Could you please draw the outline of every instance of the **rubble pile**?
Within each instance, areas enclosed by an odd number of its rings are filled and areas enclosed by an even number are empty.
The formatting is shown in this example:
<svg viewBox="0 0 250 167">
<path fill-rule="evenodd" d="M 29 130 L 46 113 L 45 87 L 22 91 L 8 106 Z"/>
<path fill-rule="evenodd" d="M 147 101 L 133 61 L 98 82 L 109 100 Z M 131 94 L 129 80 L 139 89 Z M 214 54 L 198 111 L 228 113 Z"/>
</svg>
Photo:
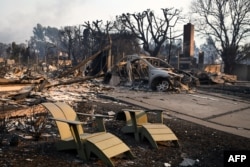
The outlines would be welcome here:
<svg viewBox="0 0 250 167">
<path fill-rule="evenodd" d="M 31 94 L 25 98 L 17 100 L 13 99 L 1 99 L 1 103 L 2 107 L 0 111 L 0 119 L 1 129 L 5 131 L 0 134 L 0 142 L 5 143 L 11 141 L 14 134 L 24 139 L 37 139 L 40 137 L 55 137 L 57 133 L 56 127 L 53 122 L 48 120 L 48 118 L 50 115 L 39 103 L 47 101 L 53 102 L 58 101 L 65 102 L 77 109 L 79 103 L 86 103 L 86 104 L 90 101 L 98 101 L 97 97 L 97 93 L 100 93 L 104 91 L 109 91 L 113 88 L 102 84 L 101 85 L 101 80 L 95 80 L 91 81 L 88 81 L 84 83 L 76 83 L 69 85 L 62 85 L 49 88 L 39 92 L 33 90 L 29 93 Z M 88 108 L 86 108 L 85 112 L 94 114 L 95 110 L 95 106 L 91 106 Z M 92 125 L 94 120 L 87 120 L 86 124 L 90 124 Z M 108 111 L 107 114 L 111 113 L 111 111 Z M 54 83 L 58 81 L 53 81 Z"/>
<path fill-rule="evenodd" d="M 229 75 L 224 73 L 218 72 L 213 73 L 204 71 L 200 71 L 196 73 L 196 75 L 199 79 L 201 84 L 231 84 L 231 85 L 236 83 L 237 81 L 237 76 L 233 75 Z"/>
<path fill-rule="evenodd" d="M 57 101 L 66 102 L 77 109 L 78 102 L 87 102 L 97 100 L 96 96 L 99 93 L 112 90 L 114 88 L 102 84 L 102 80 L 95 79 L 89 80 L 82 80 L 80 79 L 76 81 L 70 77 L 53 79 L 47 78 L 45 74 L 40 74 L 35 71 L 30 71 L 26 68 L 21 69 L 19 68 L 13 68 L 0 79 L 0 127 L 1 125 L 0 142 L 3 143 L 6 141 L 10 142 L 16 135 L 24 139 L 35 139 L 44 135 L 42 132 L 51 130 L 52 125 L 47 124 L 48 120 L 48 114 L 44 108 L 39 105 L 40 103 L 49 101 L 52 102 Z M 54 136 L 55 132 L 49 132 L 49 135 L 45 133 L 45 136 Z M 14 137 L 9 135 L 11 134 L 15 134 Z M 89 109 L 89 112 L 93 111 L 93 109 Z M 60 84 L 65 83 L 67 84 Z"/>
</svg>

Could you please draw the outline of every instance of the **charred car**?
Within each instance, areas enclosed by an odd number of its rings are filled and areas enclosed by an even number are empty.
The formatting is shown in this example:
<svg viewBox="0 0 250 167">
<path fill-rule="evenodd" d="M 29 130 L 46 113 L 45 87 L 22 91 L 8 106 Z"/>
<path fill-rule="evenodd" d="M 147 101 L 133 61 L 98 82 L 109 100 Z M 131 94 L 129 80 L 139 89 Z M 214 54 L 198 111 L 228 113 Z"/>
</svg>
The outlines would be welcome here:
<svg viewBox="0 0 250 167">
<path fill-rule="evenodd" d="M 172 66 L 165 61 L 159 58 L 142 55 L 134 54 L 136 55 L 129 55 L 125 57 L 118 62 L 113 70 L 120 78 L 121 81 L 126 84 L 131 82 L 132 86 L 135 81 L 143 81 L 143 83 L 147 83 L 149 88 L 150 88 L 154 91 L 162 91 L 162 92 L 170 90 L 174 90 L 184 86 L 189 88 L 195 86 L 199 85 L 199 80 L 189 72 L 186 72 L 182 70 L 177 69 Z"/>
</svg>

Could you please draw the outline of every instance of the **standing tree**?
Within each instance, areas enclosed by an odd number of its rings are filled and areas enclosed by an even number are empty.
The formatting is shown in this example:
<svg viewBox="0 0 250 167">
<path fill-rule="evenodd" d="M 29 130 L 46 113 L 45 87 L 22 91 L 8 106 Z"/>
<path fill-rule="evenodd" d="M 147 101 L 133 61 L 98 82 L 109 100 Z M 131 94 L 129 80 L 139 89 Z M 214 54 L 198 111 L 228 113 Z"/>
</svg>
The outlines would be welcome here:
<svg viewBox="0 0 250 167">
<path fill-rule="evenodd" d="M 192 13 L 195 18 L 194 22 L 199 33 L 213 37 L 215 42 L 221 44 L 218 50 L 221 55 L 222 59 L 224 62 L 224 72 L 230 74 L 231 74 L 237 60 L 237 55 L 239 51 L 240 45 L 250 34 L 250 0 L 193 0 L 192 2 L 191 9 Z"/>
<path fill-rule="evenodd" d="M 17 63 L 18 61 L 20 65 L 21 62 L 21 58 L 22 54 L 21 56 L 22 47 L 21 49 L 20 45 L 18 45 L 14 42 L 13 41 L 11 45 L 8 50 L 8 51 L 10 54 L 10 59 L 14 59 Z"/>
<path fill-rule="evenodd" d="M 91 50 L 92 54 L 93 54 L 101 50 L 109 45 L 111 45 L 112 41 L 109 40 L 110 35 L 109 32 L 111 31 L 112 27 L 112 22 L 107 21 L 105 25 L 104 25 L 102 20 L 97 20 L 90 23 L 89 21 L 84 23 L 82 26 L 85 28 L 84 33 L 85 31 L 85 36 L 83 37 L 87 37 L 89 38 L 88 42 L 90 43 L 88 45 L 85 41 L 85 47 L 90 47 L 85 49 Z M 107 63 L 106 58 L 107 60 L 108 52 L 103 51 L 105 52 L 101 52 L 92 62 L 90 66 L 91 70 L 90 75 L 95 75 L 100 72 L 102 71 L 106 72 L 107 70 Z"/>
<path fill-rule="evenodd" d="M 72 55 L 74 42 L 73 38 L 74 40 L 74 27 L 72 26 L 67 26 L 65 27 L 61 30 L 60 31 L 59 35 L 61 39 L 60 38 L 61 42 L 62 48 L 64 48 L 68 51 L 66 51 L 68 55 L 68 59 L 71 60 L 72 60 Z M 76 59 L 75 60 L 76 62 Z"/>
<path fill-rule="evenodd" d="M 105 25 L 104 25 L 102 20 L 97 20 L 90 23 L 89 21 L 84 23 L 82 26 L 84 27 L 86 32 L 88 32 L 88 37 L 91 38 L 91 44 L 87 45 L 88 46 L 92 48 L 90 49 L 94 52 L 95 52 L 99 50 L 109 44 L 109 35 L 112 28 L 112 22 L 107 21 Z"/>
<path fill-rule="evenodd" d="M 119 61 L 124 55 L 130 55 L 135 53 L 139 53 L 141 49 L 139 40 L 136 35 L 127 30 L 126 29 L 120 21 L 116 20 L 113 25 L 113 30 L 111 35 L 112 43 L 112 54 L 115 62 Z"/>
<path fill-rule="evenodd" d="M 82 59 L 83 45 L 83 39 L 82 30 L 80 26 L 67 26 L 60 30 L 60 41 L 61 49 L 67 52 L 69 61 L 70 60 L 72 60 L 73 65 L 75 65 L 79 63 Z"/>
<path fill-rule="evenodd" d="M 162 9 L 163 15 L 163 19 L 161 18 L 156 17 L 156 16 L 153 11 L 149 9 L 140 13 L 133 14 L 127 13 L 117 17 L 117 22 L 121 22 L 123 24 L 124 28 L 131 32 L 133 34 L 141 41 L 142 41 L 143 49 L 148 52 L 151 56 L 157 56 L 160 50 L 162 45 L 166 40 L 170 38 L 168 34 L 171 28 L 175 27 L 178 22 L 182 20 L 181 13 L 181 11 L 177 9 L 169 8 L 171 9 L 165 8 L 167 9 Z M 153 39 L 154 45 L 156 47 L 150 47 L 150 43 Z M 171 37 L 172 40 L 180 36 L 181 34 Z M 171 33 L 174 34 L 174 32 Z"/>
<path fill-rule="evenodd" d="M 41 58 L 45 58 L 46 52 L 46 41 L 45 32 L 46 28 L 42 26 L 42 25 L 38 23 L 33 29 L 33 37 L 32 35 L 29 41 L 29 46 L 39 51 L 39 57 Z"/>
<path fill-rule="evenodd" d="M 53 56 L 50 58 L 55 59 L 56 59 L 56 55 L 57 49 L 61 47 L 60 44 L 60 40 L 59 31 L 57 28 L 48 26 L 49 27 L 45 27 L 38 23 L 33 29 L 33 35 L 28 42 L 29 47 L 30 51 L 34 53 L 36 50 L 38 52 L 40 56 L 39 57 L 41 58 L 46 59 L 45 56 L 50 52 Z M 37 59 L 36 61 L 38 62 L 38 58 L 37 56 L 36 58 L 33 59 Z M 53 47 L 52 47 L 48 45 L 53 45 Z M 33 54 L 33 55 L 34 56 L 36 54 Z"/>
<path fill-rule="evenodd" d="M 201 45 L 200 47 L 201 49 L 204 53 L 204 58 L 205 62 L 203 63 L 208 64 L 216 64 L 221 63 L 220 60 L 221 59 L 218 55 L 218 51 L 217 50 L 214 42 L 212 38 L 210 36 L 206 39 L 206 43 Z"/>
</svg>

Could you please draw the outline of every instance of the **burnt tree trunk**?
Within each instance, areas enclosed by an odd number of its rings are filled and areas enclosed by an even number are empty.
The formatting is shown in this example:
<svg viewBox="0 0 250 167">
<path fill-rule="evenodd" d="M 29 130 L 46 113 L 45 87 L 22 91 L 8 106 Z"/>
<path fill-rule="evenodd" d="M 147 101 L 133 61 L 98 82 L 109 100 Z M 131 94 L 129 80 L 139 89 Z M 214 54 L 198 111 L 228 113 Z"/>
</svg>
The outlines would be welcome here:
<svg viewBox="0 0 250 167">
<path fill-rule="evenodd" d="M 235 47 L 227 47 L 229 48 L 225 48 L 223 51 L 221 56 L 224 63 L 224 73 L 228 74 L 232 74 L 236 64 L 237 48 Z"/>
</svg>

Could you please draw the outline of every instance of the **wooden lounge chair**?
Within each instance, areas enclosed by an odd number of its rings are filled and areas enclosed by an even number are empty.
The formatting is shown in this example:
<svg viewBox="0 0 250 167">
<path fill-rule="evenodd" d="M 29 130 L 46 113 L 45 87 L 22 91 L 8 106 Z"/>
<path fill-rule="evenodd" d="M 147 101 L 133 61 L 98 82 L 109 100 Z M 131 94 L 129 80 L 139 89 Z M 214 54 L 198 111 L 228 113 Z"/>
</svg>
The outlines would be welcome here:
<svg viewBox="0 0 250 167">
<path fill-rule="evenodd" d="M 133 158 L 132 153 L 129 148 L 124 142 L 114 135 L 110 133 L 106 132 L 104 124 L 102 123 L 99 128 L 100 132 L 88 134 L 84 133 L 84 129 L 82 127 L 83 122 L 80 122 L 77 116 L 75 111 L 68 105 L 64 103 L 58 103 L 42 103 L 43 106 L 51 113 L 53 117 L 51 119 L 55 120 L 60 134 L 60 140 L 56 144 L 57 150 L 65 150 L 76 149 L 79 157 L 85 161 L 88 161 L 92 153 L 102 160 L 106 165 L 111 166 L 115 166 L 111 159 L 112 158 L 121 154 L 126 154 L 129 158 Z M 101 115 L 97 115 L 98 118 L 101 118 Z"/>
<path fill-rule="evenodd" d="M 145 138 L 149 141 L 153 148 L 159 149 L 158 148 L 158 144 L 156 143 L 162 143 L 168 141 L 169 141 L 173 142 L 176 146 L 180 145 L 178 143 L 178 139 L 171 129 L 164 124 L 163 123 L 162 110 L 136 110 L 124 109 L 123 111 L 125 115 L 126 123 L 126 125 L 121 129 L 123 133 L 134 133 L 135 138 L 137 142 L 141 141 Z M 148 115 L 147 117 L 148 112 L 155 112 L 156 114 L 156 123 L 152 123 L 148 122 Z"/>
</svg>

